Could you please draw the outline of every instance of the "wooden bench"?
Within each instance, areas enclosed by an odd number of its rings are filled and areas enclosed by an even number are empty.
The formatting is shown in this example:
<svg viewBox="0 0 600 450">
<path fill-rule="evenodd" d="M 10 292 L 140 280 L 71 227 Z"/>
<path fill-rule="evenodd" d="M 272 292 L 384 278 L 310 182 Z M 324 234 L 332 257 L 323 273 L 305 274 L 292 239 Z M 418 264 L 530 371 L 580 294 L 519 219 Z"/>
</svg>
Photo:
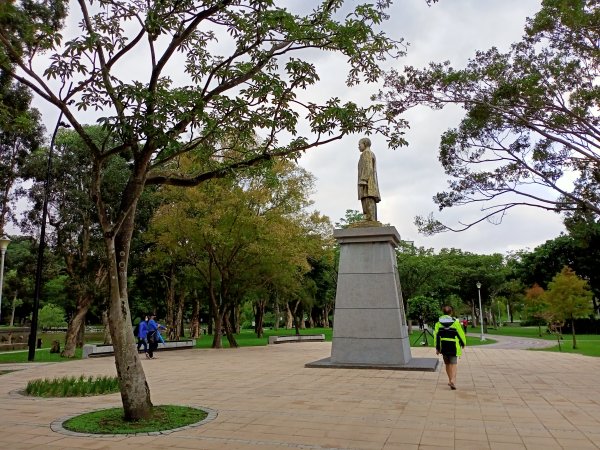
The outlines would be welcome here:
<svg viewBox="0 0 600 450">
<path fill-rule="evenodd" d="M 321 342 L 325 341 L 325 334 L 316 334 L 314 335 L 297 335 L 275 336 L 269 336 L 268 341 L 268 345 L 275 344 L 289 343 L 306 342 Z"/>
<path fill-rule="evenodd" d="M 114 350 L 112 345 L 96 344 L 84 344 L 83 349 L 82 358 L 88 358 L 106 356 L 114 355 Z M 166 350 L 177 350 L 195 348 L 195 339 L 189 339 L 191 340 L 171 341 L 167 341 L 164 343 L 160 343 L 157 350 L 161 351 Z"/>
</svg>

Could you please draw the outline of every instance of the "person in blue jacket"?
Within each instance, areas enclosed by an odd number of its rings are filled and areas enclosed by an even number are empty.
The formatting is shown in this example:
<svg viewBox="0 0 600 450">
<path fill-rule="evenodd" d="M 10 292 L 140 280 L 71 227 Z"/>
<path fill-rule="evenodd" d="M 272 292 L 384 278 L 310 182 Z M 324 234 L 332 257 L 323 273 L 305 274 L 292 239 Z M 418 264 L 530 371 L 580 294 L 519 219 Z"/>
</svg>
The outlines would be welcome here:
<svg viewBox="0 0 600 450">
<path fill-rule="evenodd" d="M 466 345 L 466 337 L 463 329 L 458 319 L 452 317 L 453 310 L 452 306 L 447 305 L 442 308 L 443 314 L 439 319 L 434 328 L 434 339 L 436 346 L 436 355 L 442 354 L 449 382 L 448 384 L 452 390 L 456 390 L 457 360 L 462 355 L 462 350 Z"/>
<path fill-rule="evenodd" d="M 148 347 L 147 342 L 147 330 L 148 316 L 146 315 L 144 319 L 139 322 L 138 327 L 138 332 L 137 339 L 138 337 L 137 349 L 139 353 L 142 344 L 144 348 L 144 352 L 147 356 Z"/>
<path fill-rule="evenodd" d="M 150 319 L 147 325 L 147 338 L 149 346 L 147 356 L 150 359 L 155 359 L 157 358 L 154 353 L 158 347 L 159 342 L 164 342 L 159 330 L 167 328 L 162 325 L 158 324 L 155 320 L 156 317 L 155 314 L 150 314 Z"/>
</svg>

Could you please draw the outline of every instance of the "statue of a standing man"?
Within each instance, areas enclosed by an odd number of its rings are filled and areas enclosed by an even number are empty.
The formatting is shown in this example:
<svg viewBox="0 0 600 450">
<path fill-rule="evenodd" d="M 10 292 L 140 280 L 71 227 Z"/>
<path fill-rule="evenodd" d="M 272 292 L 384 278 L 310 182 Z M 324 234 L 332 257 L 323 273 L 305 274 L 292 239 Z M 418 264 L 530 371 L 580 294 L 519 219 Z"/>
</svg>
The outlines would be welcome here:
<svg viewBox="0 0 600 450">
<path fill-rule="evenodd" d="M 358 146 L 361 153 L 358 165 L 358 198 L 361 200 L 363 212 L 366 221 L 377 221 L 377 210 L 376 203 L 381 201 L 378 185 L 376 166 L 376 159 L 374 154 L 371 150 L 371 141 L 367 138 L 361 138 Z"/>
</svg>

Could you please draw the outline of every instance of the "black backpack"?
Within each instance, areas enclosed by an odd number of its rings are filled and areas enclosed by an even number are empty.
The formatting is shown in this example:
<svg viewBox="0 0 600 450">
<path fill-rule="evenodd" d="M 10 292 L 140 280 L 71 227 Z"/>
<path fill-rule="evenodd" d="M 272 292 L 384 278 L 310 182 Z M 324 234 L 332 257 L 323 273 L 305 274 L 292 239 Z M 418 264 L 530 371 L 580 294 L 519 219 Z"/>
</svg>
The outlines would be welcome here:
<svg viewBox="0 0 600 450">
<path fill-rule="evenodd" d="M 437 336 L 437 341 L 436 346 L 443 355 L 452 356 L 457 356 L 457 349 L 456 344 L 458 336 L 458 331 L 452 326 L 454 322 L 439 322 L 442 326 L 438 329 Z"/>
<path fill-rule="evenodd" d="M 136 324 L 136 325 L 133 330 L 134 336 L 137 337 L 139 336 L 139 331 L 140 323 Z"/>
</svg>

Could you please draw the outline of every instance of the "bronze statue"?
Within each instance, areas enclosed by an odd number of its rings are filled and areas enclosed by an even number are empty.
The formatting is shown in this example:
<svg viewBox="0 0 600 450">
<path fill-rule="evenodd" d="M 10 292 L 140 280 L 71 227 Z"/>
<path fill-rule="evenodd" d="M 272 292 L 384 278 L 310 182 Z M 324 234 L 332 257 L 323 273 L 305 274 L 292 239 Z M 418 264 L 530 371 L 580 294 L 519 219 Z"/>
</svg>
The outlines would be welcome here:
<svg viewBox="0 0 600 450">
<path fill-rule="evenodd" d="M 371 142 L 369 138 L 361 138 L 358 146 L 361 153 L 358 165 L 358 197 L 361 201 L 364 216 L 366 221 L 377 221 L 377 210 L 376 203 L 381 201 L 378 185 L 376 166 L 376 159 L 374 154 L 371 150 Z"/>
</svg>

